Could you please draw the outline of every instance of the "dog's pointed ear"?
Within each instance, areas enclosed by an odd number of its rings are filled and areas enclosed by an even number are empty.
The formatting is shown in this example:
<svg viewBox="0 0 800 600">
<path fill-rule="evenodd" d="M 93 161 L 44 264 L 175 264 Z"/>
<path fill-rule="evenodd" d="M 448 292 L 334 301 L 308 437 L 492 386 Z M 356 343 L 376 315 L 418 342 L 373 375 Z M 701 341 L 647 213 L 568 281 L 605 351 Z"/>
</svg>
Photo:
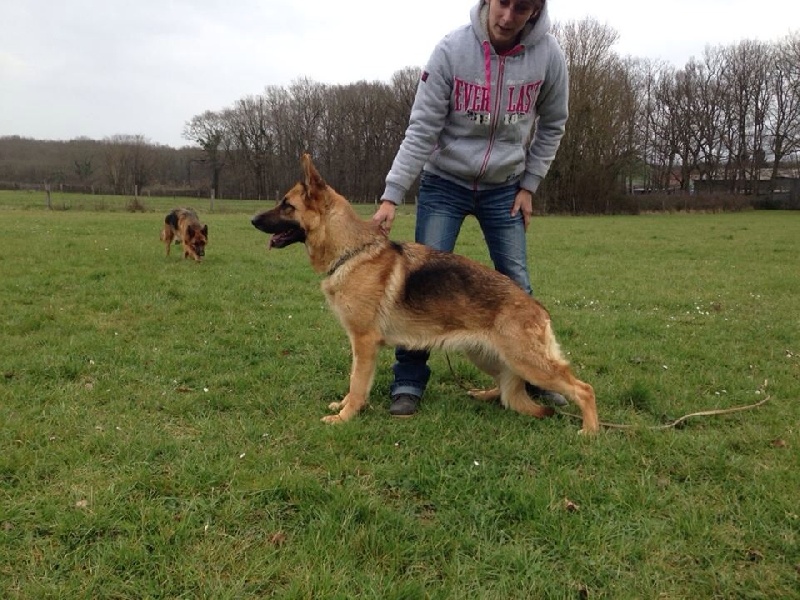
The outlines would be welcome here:
<svg viewBox="0 0 800 600">
<path fill-rule="evenodd" d="M 301 160 L 304 176 L 304 182 L 307 188 L 322 190 L 328 186 L 316 169 L 309 153 L 303 153 Z"/>
<path fill-rule="evenodd" d="M 202 231 L 203 235 L 207 237 L 208 235 L 208 224 L 204 225 Z"/>
</svg>

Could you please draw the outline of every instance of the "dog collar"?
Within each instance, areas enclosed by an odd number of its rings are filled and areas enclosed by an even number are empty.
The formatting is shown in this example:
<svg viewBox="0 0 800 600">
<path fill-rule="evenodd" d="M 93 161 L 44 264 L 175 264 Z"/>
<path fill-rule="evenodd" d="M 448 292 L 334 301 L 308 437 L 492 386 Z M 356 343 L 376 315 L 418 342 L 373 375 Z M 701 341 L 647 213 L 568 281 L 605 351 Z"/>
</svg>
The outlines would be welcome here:
<svg viewBox="0 0 800 600">
<path fill-rule="evenodd" d="M 326 276 L 330 277 L 346 262 L 370 247 L 376 245 L 379 241 L 372 241 L 364 245 L 356 248 L 354 248 L 349 250 L 340 256 L 333 264 L 327 272 Z"/>
</svg>

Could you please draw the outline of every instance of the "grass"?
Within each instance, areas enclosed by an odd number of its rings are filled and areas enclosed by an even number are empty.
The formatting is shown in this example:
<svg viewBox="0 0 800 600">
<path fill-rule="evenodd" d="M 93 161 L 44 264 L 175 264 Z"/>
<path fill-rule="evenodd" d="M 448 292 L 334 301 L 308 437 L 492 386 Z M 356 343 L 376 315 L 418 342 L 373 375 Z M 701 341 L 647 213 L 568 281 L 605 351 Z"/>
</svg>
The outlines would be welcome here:
<svg viewBox="0 0 800 600">
<path fill-rule="evenodd" d="M 800 598 L 800 406 L 798 214 L 783 212 L 622 217 L 537 217 L 529 236 L 533 282 L 579 375 L 596 386 L 601 420 L 634 426 L 583 440 L 572 418 L 533 420 L 467 399 L 461 385 L 487 385 L 487 379 L 459 356 L 432 358 L 434 373 L 420 414 L 411 420 L 392 420 L 387 413 L 392 352 L 383 350 L 370 406 L 357 420 L 340 427 L 325 426 L 318 420 L 346 389 L 349 366 L 348 340 L 329 312 L 301 247 L 270 251 L 247 217 L 268 203 L 194 204 L 211 230 L 206 260 L 200 265 L 165 255 L 157 234 L 172 199 L 144 199 L 144 212 L 126 212 L 123 200 L 108 198 L 103 208 L 65 196 L 51 212 L 22 194 L 0 193 L 0 303 L 3 307 L 0 331 L 0 597 L 7 598 L 719 598 Z M 689 412 L 751 404 L 767 394 L 771 401 L 750 412 L 690 419 L 679 429 L 647 429 Z M 457 251 L 488 261 L 477 225 L 467 221 Z M 402 208 L 393 237 L 408 240 L 413 234 L 413 212 Z"/>
</svg>

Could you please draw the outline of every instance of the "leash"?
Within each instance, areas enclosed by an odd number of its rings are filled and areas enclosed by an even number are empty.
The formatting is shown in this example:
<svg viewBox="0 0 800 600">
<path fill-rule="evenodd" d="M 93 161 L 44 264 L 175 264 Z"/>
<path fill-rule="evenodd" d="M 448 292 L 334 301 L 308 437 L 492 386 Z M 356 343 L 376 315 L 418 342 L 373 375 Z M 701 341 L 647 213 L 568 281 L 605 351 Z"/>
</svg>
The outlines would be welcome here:
<svg viewBox="0 0 800 600">
<path fill-rule="evenodd" d="M 733 407 L 726 409 L 706 410 L 687 414 L 666 424 L 655 426 L 642 427 L 626 424 L 609 423 L 600 421 L 600 426 L 612 429 L 636 429 L 663 430 L 677 427 L 681 423 L 692 417 L 721 415 L 758 408 L 770 400 L 771 396 L 767 396 L 760 401 L 752 404 Z M 556 409 L 558 414 L 576 419 L 582 420 L 583 416 Z"/>
<path fill-rule="evenodd" d="M 771 396 L 768 395 L 761 400 L 752 404 L 737 406 L 725 409 L 717 409 L 705 410 L 687 414 L 662 425 L 642 427 L 626 424 L 613 423 L 600 421 L 599 425 L 604 428 L 622 430 L 640 429 L 655 430 L 664 430 L 674 428 L 689 419 L 694 417 L 715 416 L 750 410 L 763 406 L 770 400 Z M 454 370 L 450 360 L 449 354 L 445 352 L 447 363 L 453 377 L 461 388 L 468 392 L 481 391 L 465 386 Z M 583 416 L 559 409 L 555 409 L 557 414 L 575 419 L 582 420 Z M 760 389 L 760 391 L 765 391 L 768 382 L 766 379 Z"/>
</svg>

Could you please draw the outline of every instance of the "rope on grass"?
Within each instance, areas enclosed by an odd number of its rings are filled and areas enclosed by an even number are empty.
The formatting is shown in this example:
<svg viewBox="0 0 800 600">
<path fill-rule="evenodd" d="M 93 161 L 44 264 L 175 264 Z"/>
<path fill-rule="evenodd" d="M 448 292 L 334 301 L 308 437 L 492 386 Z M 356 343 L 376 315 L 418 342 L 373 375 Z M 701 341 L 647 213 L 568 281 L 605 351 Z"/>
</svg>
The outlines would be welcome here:
<svg viewBox="0 0 800 600">
<path fill-rule="evenodd" d="M 600 421 L 599 425 L 605 428 L 614 429 L 635 429 L 664 430 L 674 428 L 690 418 L 706 416 L 715 416 L 750 410 L 760 407 L 770 400 L 771 396 L 768 395 L 761 400 L 752 404 L 737 406 L 725 409 L 717 409 L 705 410 L 687 414 L 675 419 L 668 423 L 656 426 L 640 427 L 634 425 L 613 423 Z M 467 392 L 474 391 L 474 389 L 465 386 L 454 370 L 450 360 L 449 354 L 445 353 L 446 359 L 451 372 L 458 385 Z M 582 420 L 583 416 L 558 409 L 555 410 L 557 414 L 575 419 Z M 764 391 L 769 381 L 765 380 L 759 391 Z"/>
<path fill-rule="evenodd" d="M 663 430 L 673 428 L 690 418 L 702 416 L 714 416 L 754 409 L 759 407 L 766 403 L 772 396 L 767 396 L 760 401 L 753 404 L 739 406 L 723 409 L 706 410 L 688 414 L 674 420 L 666 424 L 644 427 L 645 429 L 656 430 Z M 640 429 L 643 428 L 633 425 L 612 423 L 600 421 L 600 426 L 612 429 Z M 582 416 L 560 410 L 555 411 L 561 415 L 582 420 Z"/>
</svg>

